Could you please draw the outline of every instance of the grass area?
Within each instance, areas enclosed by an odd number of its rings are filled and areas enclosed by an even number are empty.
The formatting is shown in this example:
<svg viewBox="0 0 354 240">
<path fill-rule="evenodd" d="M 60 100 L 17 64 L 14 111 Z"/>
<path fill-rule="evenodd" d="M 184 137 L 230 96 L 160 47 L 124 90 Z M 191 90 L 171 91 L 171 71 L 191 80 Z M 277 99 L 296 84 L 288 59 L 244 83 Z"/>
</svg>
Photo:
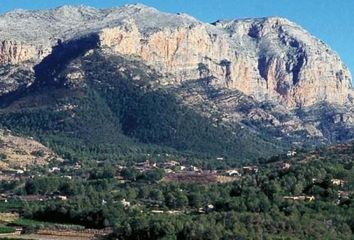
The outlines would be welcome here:
<svg viewBox="0 0 354 240">
<path fill-rule="evenodd" d="M 0 226 L 0 234 L 4 234 L 11 233 L 15 232 L 17 230 L 13 227 L 5 226 Z"/>
<path fill-rule="evenodd" d="M 20 200 L 9 200 L 8 202 L 0 201 L 0 213 L 9 212 L 19 212 L 23 209 L 24 205 L 24 202 Z"/>
<path fill-rule="evenodd" d="M 19 218 L 19 215 L 15 213 L 0 213 L 0 222 L 12 222 Z"/>
<path fill-rule="evenodd" d="M 30 219 L 20 218 L 16 220 L 11 223 L 17 226 L 27 227 L 36 228 L 51 228 L 58 229 L 77 230 L 81 230 L 85 229 L 85 227 L 80 225 L 68 224 L 64 224 L 47 222 L 39 221 Z"/>
<path fill-rule="evenodd" d="M 16 220 L 12 222 L 12 223 L 16 225 L 25 227 L 30 226 L 36 226 L 41 225 L 46 226 L 51 224 L 47 222 L 43 222 L 30 219 L 20 218 Z"/>
</svg>

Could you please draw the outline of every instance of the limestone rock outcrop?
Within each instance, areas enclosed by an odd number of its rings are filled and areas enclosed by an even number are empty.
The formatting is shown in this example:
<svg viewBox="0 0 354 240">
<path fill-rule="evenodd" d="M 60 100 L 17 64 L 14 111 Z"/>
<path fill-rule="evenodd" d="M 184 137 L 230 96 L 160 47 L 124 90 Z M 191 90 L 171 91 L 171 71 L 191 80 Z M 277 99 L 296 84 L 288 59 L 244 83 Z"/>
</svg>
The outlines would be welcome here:
<svg viewBox="0 0 354 240">
<path fill-rule="evenodd" d="M 200 23 L 192 23 L 188 26 L 182 26 L 174 29 L 166 28 L 147 34 L 141 31 L 133 18 L 119 27 L 103 29 L 100 33 L 101 46 L 110 48 L 117 53 L 137 56 L 163 73 L 172 75 L 169 83 L 178 83 L 192 79 L 205 78 L 210 78 L 213 83 L 231 89 L 237 89 L 259 101 L 268 100 L 278 102 L 290 108 L 308 106 L 324 101 L 330 103 L 343 105 L 349 101 L 351 94 L 351 76 L 347 68 L 329 47 L 309 34 L 294 23 L 282 18 L 268 18 L 215 23 L 215 27 Z"/>
<path fill-rule="evenodd" d="M 0 63 L 14 66 L 25 65 L 30 69 L 52 53 L 53 48 L 61 43 L 93 33 L 99 36 L 99 47 L 109 49 L 108 51 L 139 58 L 166 76 L 163 84 L 180 84 L 185 81 L 203 78 L 210 79 L 210 84 L 231 89 L 237 89 L 259 101 L 273 101 L 289 108 L 310 106 L 324 101 L 333 104 L 343 105 L 351 101 L 351 76 L 347 68 L 336 54 L 325 44 L 314 37 L 297 25 L 285 19 L 276 17 L 256 19 L 248 19 L 229 21 L 219 21 L 213 24 L 203 23 L 185 14 L 167 14 L 139 4 L 110 9 L 100 10 L 83 6 L 76 7 L 65 6 L 51 10 L 35 11 L 17 10 L 0 16 Z M 1 84 L 7 92 L 22 84 L 14 84 L 15 79 L 3 78 Z"/>
</svg>

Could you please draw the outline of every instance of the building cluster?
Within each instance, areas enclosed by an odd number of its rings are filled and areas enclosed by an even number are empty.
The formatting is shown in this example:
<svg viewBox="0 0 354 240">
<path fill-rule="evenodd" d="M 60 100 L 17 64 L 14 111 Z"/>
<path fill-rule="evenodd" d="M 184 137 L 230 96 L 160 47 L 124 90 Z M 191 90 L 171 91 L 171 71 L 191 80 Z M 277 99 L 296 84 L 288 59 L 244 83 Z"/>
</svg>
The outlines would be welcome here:
<svg viewBox="0 0 354 240">
<path fill-rule="evenodd" d="M 200 172 L 204 171 L 202 169 L 192 165 L 188 166 L 183 165 L 178 162 L 174 160 L 169 160 L 159 164 L 155 162 L 149 161 L 151 160 L 146 160 L 146 161 L 135 164 L 134 168 L 140 172 L 143 172 L 155 169 L 162 169 L 167 173 L 184 172 L 182 171 L 189 172 Z"/>
<path fill-rule="evenodd" d="M 215 171 L 205 170 L 199 167 L 192 165 L 183 165 L 179 162 L 174 160 L 169 160 L 162 163 L 158 163 L 147 160 L 146 161 L 135 164 L 134 168 L 140 172 L 144 172 L 155 169 L 163 169 L 166 174 L 183 173 L 198 173 L 202 174 L 209 173 L 226 176 L 233 177 L 240 177 L 244 174 L 253 174 L 258 173 L 259 169 L 258 166 L 250 165 L 252 166 L 245 166 L 241 168 L 237 168 L 222 170 Z M 120 170 L 125 167 L 121 166 Z"/>
<path fill-rule="evenodd" d="M 282 198 L 288 200 L 301 201 L 308 201 L 310 202 L 315 200 L 316 199 L 315 196 L 299 195 L 301 196 L 285 196 Z"/>
</svg>

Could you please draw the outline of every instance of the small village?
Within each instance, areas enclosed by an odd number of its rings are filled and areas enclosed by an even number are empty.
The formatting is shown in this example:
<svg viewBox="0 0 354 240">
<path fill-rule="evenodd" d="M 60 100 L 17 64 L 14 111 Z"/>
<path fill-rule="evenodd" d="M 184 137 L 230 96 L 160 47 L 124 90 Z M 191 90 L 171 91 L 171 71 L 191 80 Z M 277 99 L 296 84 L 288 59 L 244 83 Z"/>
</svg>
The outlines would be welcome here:
<svg viewBox="0 0 354 240">
<path fill-rule="evenodd" d="M 253 174 L 258 172 L 258 166 L 246 166 L 239 168 L 220 170 L 205 170 L 199 167 L 192 165 L 183 165 L 179 162 L 174 160 L 169 160 L 162 163 L 158 163 L 147 160 L 136 164 L 133 168 L 141 173 L 152 170 L 157 169 L 161 169 L 165 172 L 165 176 L 161 181 L 172 182 L 179 182 L 202 183 L 217 183 L 230 182 L 238 180 L 243 174 Z M 121 170 L 125 167 L 120 166 Z"/>
<path fill-rule="evenodd" d="M 234 168 L 219 170 L 206 170 L 193 165 L 183 164 L 176 160 L 168 159 L 164 161 L 152 161 L 150 154 L 146 154 L 149 159 L 134 164 L 131 168 L 142 174 L 146 172 L 157 170 L 162 170 L 164 175 L 160 182 L 173 183 L 211 184 L 224 183 L 238 181 L 244 176 L 256 174 L 261 170 L 259 165 L 250 165 Z M 82 165 L 78 162 L 67 164 L 60 162 L 64 165 L 53 166 L 46 169 L 47 173 L 33 174 L 27 168 L 15 169 L 9 169 L 0 171 L 0 180 L 6 181 L 19 180 L 25 180 L 36 177 L 40 177 L 46 174 L 59 176 L 70 181 L 75 177 L 77 172 L 82 171 Z M 0 200 L 5 202 L 15 199 L 29 202 L 54 200 L 67 201 L 70 197 L 55 192 L 47 195 L 23 195 L 19 196 L 14 193 L 1 193 Z M 119 183 L 123 184 L 131 182 L 131 180 L 126 179 L 120 174 L 128 167 L 118 164 L 115 168 L 115 177 Z M 282 199 L 296 201 L 312 201 L 316 200 L 315 196 L 300 195 L 298 196 L 284 196 Z M 285 161 L 276 162 L 277 171 L 287 171 L 292 167 L 291 162 Z M 343 199 L 347 198 L 352 192 L 338 190 L 338 203 Z M 343 188 L 345 184 L 345 180 L 332 178 L 331 182 L 333 185 Z M 211 204 L 198 211 L 203 212 L 207 212 L 213 209 Z M 288 151 L 286 155 L 289 158 L 296 156 L 296 151 Z M 124 199 L 121 202 L 124 207 L 131 207 L 129 202 Z M 97 161 L 97 164 L 101 165 L 105 163 L 104 161 Z M 154 210 L 153 213 L 160 213 L 160 210 Z M 223 157 L 218 157 L 217 160 L 222 161 Z M 177 212 L 169 211 L 170 214 L 174 214 Z M 317 179 L 313 179 L 313 183 L 316 183 Z M 170 157 L 166 153 L 165 157 Z"/>
</svg>

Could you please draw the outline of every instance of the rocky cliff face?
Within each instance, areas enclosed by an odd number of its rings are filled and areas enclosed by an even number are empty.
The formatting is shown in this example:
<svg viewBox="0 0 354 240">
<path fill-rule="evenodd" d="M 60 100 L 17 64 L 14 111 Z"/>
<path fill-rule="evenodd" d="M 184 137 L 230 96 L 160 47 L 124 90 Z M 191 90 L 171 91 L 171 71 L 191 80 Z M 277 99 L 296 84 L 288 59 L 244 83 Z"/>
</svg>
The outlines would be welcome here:
<svg viewBox="0 0 354 240">
<path fill-rule="evenodd" d="M 302 137 L 333 141 L 353 138 L 350 130 L 354 125 L 351 115 L 353 111 L 351 77 L 348 69 L 336 54 L 325 44 L 311 35 L 299 26 L 285 19 L 276 17 L 227 21 L 219 21 L 212 24 L 203 23 L 185 14 L 167 14 L 139 4 L 101 10 L 82 6 L 77 7 L 67 6 L 45 11 L 31 11 L 17 10 L 0 16 L 0 96 L 6 99 L 7 94 L 25 90 L 34 83 L 59 83 L 64 76 L 66 87 L 80 88 L 85 82 L 86 73 L 97 69 L 83 69 L 82 64 L 72 67 L 72 61 L 83 56 L 89 56 L 94 48 L 106 56 L 119 56 L 146 64 L 156 73 L 157 78 L 153 85 L 159 88 L 164 88 L 178 95 L 182 102 L 202 114 L 211 118 L 217 124 L 231 125 L 236 123 L 256 133 L 266 130 L 273 136 L 282 140 L 289 137 L 288 142 L 302 141 Z M 122 68 L 117 65 L 117 72 L 124 74 L 127 67 Z M 132 79 L 141 79 L 140 75 Z"/>
<path fill-rule="evenodd" d="M 285 19 L 279 18 L 266 18 L 268 19 L 239 20 L 228 22 L 219 22 L 215 25 L 225 29 L 230 33 L 231 37 L 238 47 L 242 46 L 240 52 L 247 53 L 248 59 L 252 66 L 257 66 L 257 73 L 253 73 L 257 82 L 263 83 L 256 88 L 263 90 L 257 91 L 266 98 L 276 99 L 288 106 L 308 106 L 323 101 L 333 103 L 344 104 L 348 99 L 351 89 L 351 76 L 347 68 L 333 51 L 331 51 L 327 45 L 312 36 L 300 27 L 293 23 Z"/>
<path fill-rule="evenodd" d="M 165 75 L 164 84 L 180 84 L 185 81 L 203 78 L 209 78 L 211 84 L 230 89 L 237 89 L 259 101 L 271 100 L 290 108 L 308 106 L 324 101 L 330 103 L 343 105 L 349 101 L 351 93 L 351 76 L 347 68 L 329 47 L 292 22 L 281 18 L 248 19 L 231 21 L 219 21 L 213 24 L 206 24 L 184 14 L 166 14 L 145 6 L 137 4 L 114 9 L 100 10 L 83 6 L 75 7 L 66 6 L 49 11 L 31 11 L 18 10 L 0 16 L 1 47 L 0 52 L 0 64 L 25 65 L 30 69 L 52 53 L 53 47 L 74 38 L 79 38 L 90 33 L 97 33 L 99 37 L 99 46 L 115 53 L 138 57 Z M 16 85 L 11 78 L 3 78 L 1 82 L 4 87 L 11 86 L 6 92 L 14 89 Z"/>
<path fill-rule="evenodd" d="M 237 89 L 259 101 L 269 100 L 278 102 L 291 108 L 312 105 L 322 101 L 344 105 L 348 100 L 351 89 L 351 77 L 349 71 L 336 54 L 323 43 L 311 36 L 298 26 L 284 19 L 278 18 L 266 18 L 264 19 L 242 20 L 227 22 L 218 22 L 213 26 L 200 23 L 192 23 L 188 26 L 182 26 L 174 29 L 166 28 L 147 34 L 141 31 L 133 19 L 121 26 L 113 28 L 103 29 L 100 34 L 101 46 L 110 48 L 117 53 L 137 56 L 166 74 L 172 74 L 174 82 L 178 83 L 188 80 L 202 78 L 211 78 L 213 83 L 231 89 Z"/>
</svg>

